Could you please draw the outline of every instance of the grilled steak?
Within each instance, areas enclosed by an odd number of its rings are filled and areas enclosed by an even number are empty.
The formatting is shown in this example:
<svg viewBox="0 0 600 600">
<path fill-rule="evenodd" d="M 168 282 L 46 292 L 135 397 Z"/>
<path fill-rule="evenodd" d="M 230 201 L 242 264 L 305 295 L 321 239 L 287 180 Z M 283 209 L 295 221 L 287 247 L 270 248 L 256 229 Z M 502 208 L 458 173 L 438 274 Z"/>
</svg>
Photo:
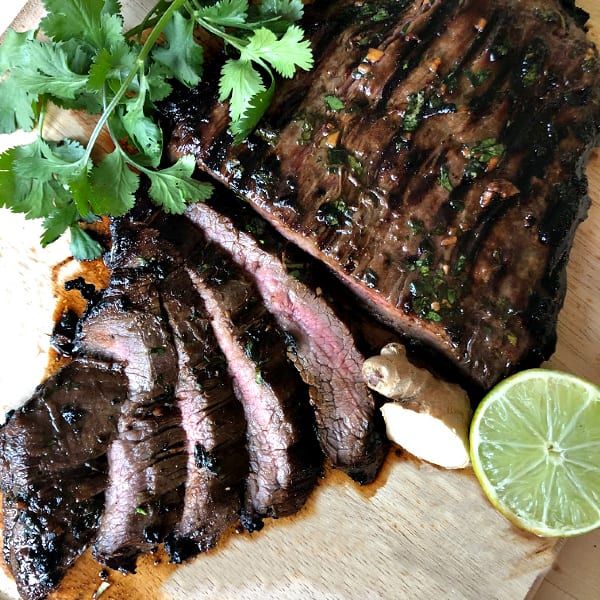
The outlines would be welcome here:
<svg viewBox="0 0 600 600">
<path fill-rule="evenodd" d="M 246 430 L 243 409 L 234 394 L 224 355 L 220 351 L 203 303 L 185 270 L 180 269 L 171 273 L 160 287 L 162 301 L 171 327 L 178 356 L 178 378 L 175 391 L 187 440 L 187 477 L 183 513 L 175 531 L 167 538 L 166 547 L 172 560 L 177 563 L 213 546 L 222 534 L 239 515 L 245 478 L 248 473 L 248 458 L 245 446 Z"/>
<path fill-rule="evenodd" d="M 4 559 L 14 576 L 21 596 L 30 600 L 43 599 L 58 583 L 66 570 L 84 550 L 96 531 L 103 506 L 103 494 L 107 480 L 106 449 L 116 434 L 119 409 L 127 396 L 126 379 L 120 367 L 83 358 L 76 359 L 39 387 L 31 399 L 18 411 L 14 413 L 0 431 L 0 482 L 4 498 Z"/>
<path fill-rule="evenodd" d="M 129 398 L 122 408 L 118 426 L 118 436 L 109 449 L 109 483 L 106 494 L 106 507 L 93 549 L 95 557 L 103 564 L 126 571 L 134 571 L 137 554 L 151 550 L 172 530 L 180 517 L 187 466 L 185 434 L 181 426 L 181 416 L 174 394 L 177 377 L 177 357 L 166 321 L 163 317 L 156 282 L 162 270 L 160 248 L 151 229 L 117 231 L 112 261 L 113 271 L 110 284 L 102 299 L 85 318 L 77 346 L 78 351 L 123 363 L 128 380 Z"/>
<path fill-rule="evenodd" d="M 311 34 L 316 61 L 315 69 L 283 84 L 261 128 L 242 145 L 232 146 L 226 106 L 216 102 L 214 82 L 206 81 L 194 94 L 184 93 L 167 103 L 164 114 L 173 124 L 172 155 L 195 153 L 199 167 L 224 182 L 291 240 L 332 268 L 382 320 L 439 352 L 472 381 L 486 389 L 518 367 L 541 363 L 555 348 L 557 315 L 566 293 L 564 268 L 575 230 L 587 210 L 584 158 L 600 130 L 600 59 L 581 25 L 586 17 L 569 2 L 501 0 L 341 0 L 308 8 L 304 26 Z"/>
<path fill-rule="evenodd" d="M 250 530 L 259 526 L 260 518 L 286 516 L 300 509 L 313 487 L 319 474 L 321 457 L 314 433 L 314 425 L 305 388 L 297 372 L 288 360 L 282 334 L 260 300 L 256 290 L 247 276 L 241 271 L 215 246 L 201 242 L 187 259 L 188 272 L 210 315 L 215 336 L 226 358 L 236 393 L 243 406 L 247 423 L 247 441 L 250 466 L 246 485 L 242 522 Z"/>
<path fill-rule="evenodd" d="M 321 447 L 334 466 L 345 470 L 353 477 L 363 483 L 373 480 L 383 459 L 385 447 L 379 433 L 375 428 L 375 403 L 362 378 L 361 367 L 364 358 L 356 348 L 351 334 L 326 301 L 289 273 L 286 266 L 278 254 L 278 249 L 263 232 L 260 244 L 251 234 L 241 231 L 231 220 L 204 204 L 197 204 L 190 208 L 186 216 L 201 229 L 206 238 L 226 251 L 234 262 L 250 274 L 267 308 L 293 341 L 289 356 L 310 388 L 310 396 L 315 412 Z M 235 222 L 239 227 L 252 224 L 245 210 Z"/>
</svg>

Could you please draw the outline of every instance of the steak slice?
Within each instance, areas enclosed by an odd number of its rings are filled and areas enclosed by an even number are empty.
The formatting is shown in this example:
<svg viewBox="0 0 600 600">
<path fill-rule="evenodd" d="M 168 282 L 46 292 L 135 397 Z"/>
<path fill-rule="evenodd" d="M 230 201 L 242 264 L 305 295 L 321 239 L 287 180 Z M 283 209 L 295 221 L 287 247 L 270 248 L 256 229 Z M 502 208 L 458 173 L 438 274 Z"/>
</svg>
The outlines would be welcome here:
<svg viewBox="0 0 600 600">
<path fill-rule="evenodd" d="M 250 224 L 246 211 L 236 220 L 237 227 L 230 219 L 204 204 L 196 204 L 187 211 L 188 218 L 201 229 L 206 238 L 223 249 L 236 264 L 250 274 L 269 312 L 275 316 L 280 327 L 293 337 L 293 346 L 288 355 L 309 387 L 311 402 L 314 407 L 321 448 L 334 467 L 344 470 L 361 483 L 374 480 L 386 450 L 380 433 L 375 426 L 375 402 L 363 379 L 361 370 L 364 358 L 358 350 L 349 329 L 336 315 L 325 299 L 289 273 L 274 244 L 269 245 L 265 235 L 261 236 L 262 245 L 251 235 L 241 230 L 243 223 Z"/>
<path fill-rule="evenodd" d="M 288 360 L 283 336 L 272 317 L 267 311 L 250 279 L 229 260 L 216 246 L 201 242 L 187 260 L 188 272 L 210 315 L 215 336 L 227 361 L 234 388 L 244 410 L 247 423 L 247 440 L 249 459 L 249 473 L 246 484 L 242 521 L 248 530 L 259 527 L 261 517 L 280 517 L 292 514 L 300 509 L 314 486 L 321 469 L 321 458 L 314 431 L 314 424 L 305 387 L 295 369 Z"/>
<path fill-rule="evenodd" d="M 213 547 L 224 532 L 239 516 L 244 483 L 248 472 L 248 455 L 245 447 L 246 428 L 243 410 L 234 393 L 225 358 L 218 346 L 203 301 L 197 293 L 186 271 L 180 269 L 170 274 L 160 286 L 161 299 L 171 327 L 178 358 L 178 377 L 175 392 L 187 441 L 187 476 L 183 512 L 175 531 L 167 538 L 166 547 L 173 562 L 180 562 L 199 552 Z"/>
<path fill-rule="evenodd" d="M 39 386 L 31 399 L 10 417 L 0 431 L 0 481 L 4 505 L 4 559 L 15 578 L 20 595 L 29 600 L 45 598 L 58 584 L 66 571 L 84 550 L 95 534 L 101 514 L 107 478 L 106 450 L 117 431 L 118 412 L 127 395 L 127 382 L 120 366 L 78 357 L 54 376 Z"/>
<path fill-rule="evenodd" d="M 176 94 L 164 110 L 174 129 L 171 145 L 172 156 L 194 153 L 199 167 L 227 184 L 288 238 L 329 266 L 386 324 L 436 350 L 471 381 L 486 389 L 518 368 L 538 364 L 550 355 L 555 345 L 557 316 L 565 294 L 565 266 L 576 227 L 587 211 L 585 159 L 600 130 L 600 58 L 582 26 L 582 12 L 559 0 L 365 0 L 341 0 L 308 8 L 303 25 L 312 38 L 316 68 L 283 83 L 261 127 L 244 143 L 235 147 L 227 130 L 227 106 L 217 102 L 217 85 L 206 80 L 195 94 Z"/>
<path fill-rule="evenodd" d="M 163 255 L 152 229 L 117 229 L 112 260 L 113 271 L 110 284 L 102 299 L 85 317 L 76 349 L 86 353 L 122 363 L 128 380 L 129 398 L 122 408 L 118 426 L 118 436 L 109 449 L 109 482 L 106 494 L 106 506 L 93 550 L 94 555 L 102 564 L 125 571 L 134 571 L 137 556 L 154 548 L 173 528 L 180 518 L 187 468 L 187 458 L 185 434 L 181 426 L 181 416 L 174 394 L 177 377 L 177 357 L 167 323 L 163 316 L 157 288 L 157 280 L 163 271 Z"/>
</svg>

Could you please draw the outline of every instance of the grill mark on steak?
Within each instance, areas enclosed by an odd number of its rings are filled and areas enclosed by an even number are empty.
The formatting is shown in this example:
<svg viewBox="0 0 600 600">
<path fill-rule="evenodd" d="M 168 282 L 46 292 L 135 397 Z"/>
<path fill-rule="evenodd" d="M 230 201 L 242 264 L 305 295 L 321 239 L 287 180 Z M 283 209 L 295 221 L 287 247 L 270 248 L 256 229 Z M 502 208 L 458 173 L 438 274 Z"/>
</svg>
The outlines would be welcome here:
<svg viewBox="0 0 600 600">
<path fill-rule="evenodd" d="M 178 357 L 178 378 L 175 391 L 187 440 L 187 477 L 183 512 L 175 531 L 166 539 L 165 546 L 173 562 L 180 562 L 201 551 L 205 551 L 214 546 L 225 531 L 239 516 L 244 481 L 248 471 L 248 455 L 245 447 L 246 429 L 243 409 L 235 396 L 227 370 L 226 360 L 219 348 L 203 303 L 185 270 L 179 269 L 169 275 L 160 286 L 161 299 L 169 320 Z"/>
<path fill-rule="evenodd" d="M 250 530 L 259 527 L 261 517 L 281 517 L 295 513 L 301 508 L 314 486 L 320 471 L 321 456 L 316 441 L 306 390 L 295 369 L 288 361 L 282 336 L 273 319 L 259 300 L 257 291 L 244 274 L 215 246 L 201 243 L 187 261 L 187 270 L 210 315 L 215 336 L 227 360 L 236 393 L 244 409 L 247 423 L 247 440 L 249 459 L 249 473 L 246 483 L 242 520 L 245 527 Z"/>
<path fill-rule="evenodd" d="M 137 557 L 140 553 L 150 551 L 170 532 L 180 518 L 186 476 L 187 459 L 185 435 L 181 425 L 181 415 L 174 396 L 177 373 L 177 358 L 159 300 L 156 283 L 162 272 L 163 257 L 154 230 L 132 228 L 117 230 L 111 260 L 113 268 L 111 280 L 102 300 L 88 314 L 82 325 L 78 346 L 80 351 L 123 363 L 128 380 L 129 398 L 122 407 L 118 427 L 119 435 L 109 448 L 109 483 L 106 494 L 106 506 L 93 550 L 96 559 L 107 566 L 125 571 L 134 571 Z"/>
<path fill-rule="evenodd" d="M 323 298 L 288 273 L 276 247 L 267 245 L 266 236 L 261 234 L 262 246 L 255 238 L 241 230 L 244 222 L 249 227 L 251 222 L 246 211 L 233 221 L 204 204 L 196 204 L 188 210 L 187 217 L 200 229 L 207 240 L 221 247 L 236 264 L 250 274 L 269 312 L 275 316 L 280 327 L 293 337 L 293 347 L 287 354 L 299 371 L 306 384 L 310 386 L 310 396 L 315 412 L 321 447 L 336 468 L 343 469 L 359 482 L 365 483 L 373 480 L 383 459 L 385 449 L 381 435 L 375 424 L 375 402 L 363 379 L 361 369 L 364 358 L 356 348 L 351 333 Z"/>
<path fill-rule="evenodd" d="M 31 600 L 43 599 L 55 588 L 66 571 L 85 549 L 95 533 L 102 510 L 107 468 L 105 455 L 108 445 L 117 432 L 118 413 L 127 393 L 126 379 L 120 367 L 79 357 L 37 388 L 32 398 L 20 409 L 14 413 L 0 431 L 0 468 L 4 507 L 4 558 L 14 577 L 21 597 Z"/>
<path fill-rule="evenodd" d="M 327 43 L 317 44 L 316 69 L 281 85 L 281 98 L 302 96 L 301 104 L 275 102 L 256 135 L 240 146 L 232 147 L 225 126 L 225 106 L 216 104 L 210 111 L 219 115 L 218 123 L 175 126 L 170 150 L 174 156 L 194 152 L 198 165 L 243 197 L 282 234 L 333 269 L 382 321 L 434 348 L 472 382 L 486 389 L 516 369 L 536 364 L 554 349 L 556 317 L 564 298 L 564 278 L 554 267 L 565 263 L 565 251 L 587 209 L 582 171 L 584 157 L 600 131 L 600 62 L 596 48 L 585 37 L 580 14 L 555 0 L 541 0 L 537 3 L 477 1 L 385 4 L 382 23 L 365 18 L 359 28 L 346 18 L 352 10 L 368 12 L 378 4 L 339 0 L 326 8 L 327 24 L 322 24 L 322 10 L 307 11 L 305 26 L 316 38 L 321 30 L 333 32 Z M 526 120 L 528 115 L 539 115 L 556 136 L 524 149 L 528 138 L 514 126 L 522 118 L 533 134 L 538 126 Z M 491 269 L 488 249 L 493 240 L 511 255 L 492 269 L 497 286 L 486 287 L 482 273 Z M 477 165 L 475 149 L 488 138 L 501 145 L 496 155 Z M 355 78 L 356 59 L 371 46 L 385 52 L 379 61 L 362 63 L 362 77 Z M 537 180 L 551 171 L 552 186 L 563 188 L 561 210 L 551 186 L 540 186 Z M 346 106 L 338 112 L 327 110 L 323 97 L 335 94 Z M 440 168 L 448 168 L 451 192 L 440 184 Z M 327 148 L 324 137 L 338 131 L 338 148 Z M 503 197 L 490 189 L 516 187 L 517 191 Z M 556 236 L 546 236 L 546 223 L 558 224 Z M 533 224 L 526 224 L 521 217 L 531 207 Z M 219 137 L 219 152 L 211 154 L 210 143 Z M 540 305 L 548 320 L 540 333 Z M 522 253 L 528 254 L 527 268 L 519 263 Z M 269 133 L 270 144 L 259 138 L 265 130 Z M 559 158 L 565 145 L 572 154 Z M 579 184 L 569 184 L 574 170 Z M 358 29 L 365 46 L 357 45 Z M 493 297 L 492 287 L 504 295 Z"/>
</svg>

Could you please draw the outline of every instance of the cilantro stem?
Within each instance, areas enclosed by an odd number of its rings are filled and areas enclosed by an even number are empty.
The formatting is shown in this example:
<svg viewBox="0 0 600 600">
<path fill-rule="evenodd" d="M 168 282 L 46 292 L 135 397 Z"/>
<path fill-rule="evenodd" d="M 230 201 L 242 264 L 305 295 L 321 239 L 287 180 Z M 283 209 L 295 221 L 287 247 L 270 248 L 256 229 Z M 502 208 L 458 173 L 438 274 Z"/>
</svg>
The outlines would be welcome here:
<svg viewBox="0 0 600 600">
<path fill-rule="evenodd" d="M 103 128 L 127 91 L 140 69 L 144 67 L 145 61 L 165 27 L 173 15 L 185 2 L 185 0 L 173 0 L 169 7 L 162 15 L 146 40 L 136 60 L 135 64 L 104 112 L 103 112 L 90 137 L 85 154 L 80 161 L 83 167 L 88 164 L 93 148 Z"/>
</svg>

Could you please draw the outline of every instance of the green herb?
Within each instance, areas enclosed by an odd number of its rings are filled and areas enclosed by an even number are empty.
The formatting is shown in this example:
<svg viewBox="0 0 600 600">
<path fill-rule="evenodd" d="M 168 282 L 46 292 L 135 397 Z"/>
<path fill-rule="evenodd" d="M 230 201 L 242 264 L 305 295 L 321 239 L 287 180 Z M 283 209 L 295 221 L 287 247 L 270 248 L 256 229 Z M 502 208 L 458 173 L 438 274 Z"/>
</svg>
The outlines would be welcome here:
<svg viewBox="0 0 600 600">
<path fill-rule="evenodd" d="M 485 172 L 488 164 L 493 158 L 498 158 L 502 157 L 505 151 L 505 146 L 497 141 L 495 138 L 487 138 L 476 144 L 469 149 L 469 159 L 465 167 L 465 177 L 469 180 L 473 180 Z"/>
<path fill-rule="evenodd" d="M 156 354 L 160 355 L 165 354 L 166 350 L 166 348 L 162 346 L 157 346 L 150 349 L 151 354 Z"/>
<path fill-rule="evenodd" d="M 338 168 L 343 167 L 347 165 L 347 151 L 343 148 L 335 147 L 337 148 L 329 148 L 327 151 L 327 162 L 330 167 Z"/>
<path fill-rule="evenodd" d="M 420 220 L 415 218 L 410 218 L 407 220 L 407 224 L 412 234 L 423 234 L 425 231 L 424 223 Z"/>
<path fill-rule="evenodd" d="M 327 95 L 323 98 L 325 103 L 330 110 L 337 112 L 342 110 L 345 108 L 345 104 L 341 99 L 334 95 Z"/>
<path fill-rule="evenodd" d="M 522 82 L 525 87 L 529 87 L 535 84 L 539 79 L 543 72 L 544 66 L 544 61 L 546 54 L 546 48 L 540 40 L 534 40 L 527 49 L 521 65 L 520 73 Z"/>
<path fill-rule="evenodd" d="M 330 227 L 340 227 L 352 225 L 352 212 L 345 201 L 340 199 L 322 204 L 317 213 L 317 219 Z"/>
<path fill-rule="evenodd" d="M 148 516 L 148 512 L 142 507 L 136 507 L 135 511 L 136 513 L 137 514 L 143 516 Z"/>
<path fill-rule="evenodd" d="M 447 164 L 442 164 L 440 167 L 438 184 L 445 190 L 451 193 L 454 188 L 450 179 L 450 174 L 449 169 Z"/>
<path fill-rule="evenodd" d="M 192 88 L 202 77 L 204 54 L 194 35 L 198 27 L 224 41 L 230 56 L 222 68 L 219 84 L 220 101 L 229 101 L 230 129 L 237 144 L 253 130 L 271 102 L 275 87 L 275 74 L 288 78 L 298 69 L 312 68 L 312 53 L 301 29 L 296 24 L 303 12 L 301 0 L 265 0 L 251 8 L 247 0 L 222 0 L 208 5 L 198 0 L 160 0 L 139 25 L 126 33 L 117 0 L 44 0 L 47 15 L 40 24 L 45 40 L 36 39 L 35 32 L 17 33 L 9 31 L 0 50 L 0 133 L 38 128 L 39 136 L 31 145 L 13 149 L 0 156 L 0 205 L 45 221 L 41 244 L 46 246 L 69 230 L 72 254 L 78 259 L 98 258 L 103 248 L 87 233 L 85 224 L 97 221 L 99 215 L 120 216 L 132 209 L 142 175 L 150 180 L 149 198 L 168 213 L 182 213 L 189 202 L 203 201 L 211 195 L 212 185 L 194 180 L 195 159 L 186 155 L 167 168 L 160 169 L 164 135 L 153 115 L 154 104 L 170 94 L 172 79 Z M 71 139 L 56 143 L 43 139 L 46 110 L 50 102 L 64 108 L 81 110 L 100 116 L 85 148 Z M 106 128 L 116 148 L 98 164 L 90 157 L 100 134 Z"/>
<path fill-rule="evenodd" d="M 464 70 L 465 75 L 469 80 L 473 87 L 477 87 L 483 83 L 488 79 L 491 74 L 491 71 L 486 69 L 482 69 L 478 71 L 473 71 L 469 69 Z"/>
<path fill-rule="evenodd" d="M 402 129 L 407 132 L 414 132 L 418 128 L 421 118 L 425 102 L 425 93 L 422 91 L 409 95 L 408 104 L 403 118 Z"/>
<path fill-rule="evenodd" d="M 507 335 L 507 339 L 509 343 L 513 346 L 516 346 L 518 341 L 518 340 L 517 336 L 513 333 L 508 333 Z"/>
<path fill-rule="evenodd" d="M 461 254 L 457 259 L 455 264 L 454 267 L 454 271 L 457 275 L 458 274 L 462 273 L 466 264 L 466 256 Z"/>
<path fill-rule="evenodd" d="M 352 154 L 348 153 L 347 158 L 347 162 L 349 167 L 353 174 L 357 176 L 357 177 L 361 177 L 364 173 L 364 168 L 360 160 Z"/>
<path fill-rule="evenodd" d="M 490 49 L 490 60 L 493 62 L 508 55 L 510 48 L 507 43 L 501 40 L 497 40 Z"/>
</svg>

